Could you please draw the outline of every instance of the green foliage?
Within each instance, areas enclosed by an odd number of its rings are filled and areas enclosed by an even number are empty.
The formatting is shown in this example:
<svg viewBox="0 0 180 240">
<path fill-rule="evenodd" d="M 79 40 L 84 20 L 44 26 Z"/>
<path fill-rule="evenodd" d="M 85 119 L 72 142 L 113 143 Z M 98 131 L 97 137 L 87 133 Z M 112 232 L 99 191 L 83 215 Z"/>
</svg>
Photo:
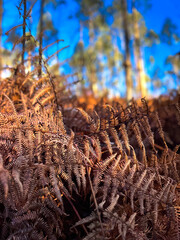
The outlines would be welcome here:
<svg viewBox="0 0 180 240">
<path fill-rule="evenodd" d="M 152 46 L 154 44 L 159 44 L 160 42 L 158 34 L 156 33 L 151 29 L 152 30 L 147 31 L 146 35 L 145 36 L 145 42 L 147 46 Z"/>
<path fill-rule="evenodd" d="M 172 41 L 177 41 L 177 43 L 180 39 L 180 38 L 179 34 L 177 30 L 177 26 L 174 24 L 170 18 L 167 18 L 165 21 L 161 31 L 161 41 L 169 45 L 170 45 L 174 42 Z"/>
</svg>

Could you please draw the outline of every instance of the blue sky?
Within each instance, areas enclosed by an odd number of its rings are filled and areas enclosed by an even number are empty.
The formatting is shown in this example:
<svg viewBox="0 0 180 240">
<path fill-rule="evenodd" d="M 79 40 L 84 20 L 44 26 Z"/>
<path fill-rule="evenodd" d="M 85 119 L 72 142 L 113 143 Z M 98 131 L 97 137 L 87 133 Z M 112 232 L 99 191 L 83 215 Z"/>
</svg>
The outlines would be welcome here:
<svg viewBox="0 0 180 240">
<path fill-rule="evenodd" d="M 150 29 L 154 29 L 158 34 L 160 32 L 163 25 L 164 21 L 167 17 L 171 19 L 173 23 L 175 23 L 178 29 L 178 33 L 180 34 L 180 1 L 178 0 L 161 0 L 155 1 L 157 0 L 152 0 L 152 8 L 144 15 L 147 27 Z M 180 41 L 179 43 L 175 43 L 171 46 L 163 43 L 161 43 L 158 45 L 154 46 L 150 49 L 147 50 L 155 57 L 157 66 L 159 66 L 161 70 L 165 67 L 164 62 L 167 56 L 176 54 L 176 53 L 180 51 Z M 148 66 L 145 67 L 148 69 Z"/>
<path fill-rule="evenodd" d="M 58 30 L 58 39 L 64 39 L 65 42 L 59 43 L 59 47 L 63 47 L 70 44 L 70 47 L 61 52 L 59 56 L 60 61 L 64 61 L 65 59 L 69 59 L 73 55 L 74 49 L 79 39 L 79 21 L 74 17 L 79 5 L 72 0 L 66 0 L 67 4 L 59 6 L 55 10 L 51 4 L 47 6 L 46 11 L 53 13 L 52 16 L 55 26 Z M 166 18 L 169 17 L 176 25 L 178 29 L 178 33 L 180 34 L 180 0 L 151 0 L 152 7 L 144 13 L 142 9 L 138 10 L 143 12 L 142 13 L 145 19 L 146 25 L 148 29 L 152 29 L 159 34 Z M 162 43 L 155 45 L 150 48 L 144 48 L 144 56 L 146 60 L 145 65 L 145 70 L 147 74 L 151 77 L 155 69 L 159 68 L 162 73 L 164 72 L 165 68 L 169 69 L 164 63 L 167 56 L 172 55 L 180 51 L 180 43 L 175 43 L 171 46 Z M 22 23 L 22 19 L 18 17 L 18 12 L 16 6 L 19 1 L 15 0 L 7 1 L 4 0 L 3 7 L 4 5 L 3 22 L 3 46 L 11 50 L 12 46 L 6 43 L 7 36 L 5 36 L 5 32 L 14 26 Z M 32 21 L 29 25 L 33 34 L 36 34 L 36 29 L 39 16 L 39 12 L 40 0 L 38 0 L 33 9 Z M 148 58 L 151 54 L 155 59 L 154 65 L 149 64 Z M 160 74 L 162 81 L 166 81 L 169 77 Z M 66 65 L 65 71 L 73 71 Z M 51 48 L 48 53 L 49 54 L 57 48 Z M 166 91 L 166 88 L 163 89 L 160 92 Z M 72 18 L 68 18 L 71 14 Z M 108 0 L 105 2 L 109 2 Z"/>
</svg>

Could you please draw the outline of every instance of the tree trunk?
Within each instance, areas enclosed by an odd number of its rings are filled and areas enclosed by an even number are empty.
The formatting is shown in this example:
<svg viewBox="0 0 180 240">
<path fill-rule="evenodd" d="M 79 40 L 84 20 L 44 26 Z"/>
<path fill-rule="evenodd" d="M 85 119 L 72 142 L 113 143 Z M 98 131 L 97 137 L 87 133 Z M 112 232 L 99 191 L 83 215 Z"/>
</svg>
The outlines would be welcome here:
<svg viewBox="0 0 180 240">
<path fill-rule="evenodd" d="M 42 53 L 43 37 L 43 31 L 44 33 L 43 24 L 43 18 L 44 4 L 44 0 L 41 0 L 40 13 L 40 28 L 39 32 L 40 30 L 39 37 L 39 70 L 38 74 L 40 78 L 42 74 Z"/>
<path fill-rule="evenodd" d="M 132 71 L 130 55 L 130 41 L 128 27 L 128 19 L 127 8 L 127 4 L 126 0 L 121 0 L 122 10 L 123 26 L 125 42 L 125 49 L 124 60 L 124 64 L 126 80 L 126 97 L 128 101 L 132 98 L 132 90 L 133 86 L 132 77 Z"/>
<path fill-rule="evenodd" d="M 80 61 L 80 67 L 79 65 L 80 69 L 80 74 L 79 72 L 80 79 L 83 79 L 83 72 L 85 65 L 85 61 L 84 50 L 84 46 L 83 31 L 83 25 L 81 21 L 80 22 L 80 36 L 79 43 L 81 44 L 83 51 L 82 50 L 82 54 L 81 58 L 82 56 L 82 61 Z M 84 91 L 84 84 L 79 84 L 79 92 L 81 95 Z"/>
<path fill-rule="evenodd" d="M 30 73 L 32 69 L 30 68 L 32 68 L 31 65 L 31 58 L 32 56 L 31 51 L 28 51 L 28 62 L 27 71 Z"/>
<path fill-rule="evenodd" d="M 0 0 L 0 84 L 2 80 L 2 70 L 3 66 L 2 61 L 2 21 L 3 7 L 3 0 Z"/>
<path fill-rule="evenodd" d="M 89 69 L 89 78 L 90 88 L 92 92 L 93 96 L 97 96 L 98 95 L 97 78 L 96 67 L 93 61 L 91 59 Z M 90 16 L 89 23 L 89 35 L 90 43 L 90 47 L 89 47 L 92 52 L 93 52 L 94 35 L 94 29 L 93 22 L 92 20 L 93 16 Z"/>
<path fill-rule="evenodd" d="M 136 69 L 137 89 L 138 97 L 140 93 L 140 97 L 145 97 L 147 94 L 146 82 L 145 78 L 144 67 L 144 62 L 141 54 L 141 50 L 140 35 L 138 22 L 137 17 L 137 11 L 135 8 L 135 0 L 133 0 L 132 4 L 133 8 L 132 9 L 133 19 L 134 37 L 134 53 Z"/>
<path fill-rule="evenodd" d="M 24 68 L 24 62 L 25 48 L 25 44 L 26 38 L 25 40 L 26 34 L 26 0 L 23 0 L 24 9 L 23 20 L 23 35 L 22 50 L 22 65 Z"/>
</svg>

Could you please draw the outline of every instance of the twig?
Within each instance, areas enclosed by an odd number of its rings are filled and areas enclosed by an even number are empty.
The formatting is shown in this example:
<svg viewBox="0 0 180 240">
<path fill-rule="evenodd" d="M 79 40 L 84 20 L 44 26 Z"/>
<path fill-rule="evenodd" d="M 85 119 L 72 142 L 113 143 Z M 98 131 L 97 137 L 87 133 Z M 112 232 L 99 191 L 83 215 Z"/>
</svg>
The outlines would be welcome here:
<svg viewBox="0 0 180 240">
<path fill-rule="evenodd" d="M 61 41 L 65 41 L 63 39 L 59 39 L 57 40 L 43 48 L 42 51 L 46 50 L 48 48 L 56 43 L 59 43 Z"/>
</svg>

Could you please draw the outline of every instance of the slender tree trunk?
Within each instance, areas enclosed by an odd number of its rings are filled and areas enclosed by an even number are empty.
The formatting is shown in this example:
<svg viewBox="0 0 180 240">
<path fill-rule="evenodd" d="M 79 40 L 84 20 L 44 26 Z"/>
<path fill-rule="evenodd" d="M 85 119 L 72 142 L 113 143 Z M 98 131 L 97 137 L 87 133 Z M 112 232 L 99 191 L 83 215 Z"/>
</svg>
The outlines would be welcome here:
<svg viewBox="0 0 180 240">
<path fill-rule="evenodd" d="M 179 92 L 180 95 L 180 52 L 177 57 L 178 59 L 177 73 L 177 84 Z"/>
<path fill-rule="evenodd" d="M 83 51 L 82 54 L 81 58 L 82 56 L 82 61 L 80 63 L 80 79 L 83 79 L 83 72 L 85 65 L 85 61 L 84 50 L 84 46 L 83 31 L 83 25 L 81 21 L 80 22 L 80 37 L 79 42 L 82 46 Z M 84 91 L 84 84 L 80 84 L 79 87 L 79 92 L 82 94 Z"/>
<path fill-rule="evenodd" d="M 89 74 L 90 78 L 89 76 L 90 87 L 93 95 L 95 96 L 99 95 L 98 94 L 97 79 L 96 68 L 95 64 L 91 60 L 89 68 Z M 90 16 L 89 25 L 89 32 L 90 44 L 90 48 L 93 52 L 94 35 L 94 29 L 93 22 L 92 20 L 93 16 Z"/>
<path fill-rule="evenodd" d="M 83 43 L 83 25 L 81 20 L 80 22 L 80 40 L 79 41 Z"/>
<path fill-rule="evenodd" d="M 26 0 L 23 0 L 24 9 L 23 20 L 23 39 L 22 46 L 23 44 L 22 49 L 22 64 L 24 67 L 24 62 L 25 48 L 25 44 L 26 38 L 25 40 L 26 34 Z"/>
<path fill-rule="evenodd" d="M 38 74 L 40 78 L 42 74 L 42 53 L 43 37 L 43 31 L 44 33 L 43 24 L 43 18 L 44 4 L 44 0 L 41 0 L 40 13 L 40 26 L 39 41 L 39 70 Z"/>
<path fill-rule="evenodd" d="M 28 51 L 28 63 L 27 70 L 30 74 L 31 70 L 31 58 L 32 56 L 31 51 Z"/>
<path fill-rule="evenodd" d="M 133 86 L 132 77 L 132 69 L 130 55 L 130 40 L 128 26 L 128 22 L 127 5 L 127 1 L 125 0 L 121 0 L 122 10 L 123 26 L 125 42 L 125 51 L 124 60 L 124 64 L 126 79 L 126 97 L 128 101 L 132 98 L 132 90 Z"/>
<path fill-rule="evenodd" d="M 3 68 L 2 61 L 2 21 L 3 7 L 3 0 L 0 0 L 0 84 L 2 80 L 2 66 Z"/>
<path fill-rule="evenodd" d="M 140 92 L 140 97 L 143 97 L 147 95 L 146 81 L 145 78 L 144 67 L 144 63 L 141 52 L 141 48 L 140 35 L 138 22 L 137 17 L 137 11 L 135 8 L 135 0 L 133 0 L 132 4 L 133 8 L 132 9 L 133 19 L 134 37 L 134 52 L 136 69 L 137 83 L 137 90 L 138 96 Z"/>
</svg>

